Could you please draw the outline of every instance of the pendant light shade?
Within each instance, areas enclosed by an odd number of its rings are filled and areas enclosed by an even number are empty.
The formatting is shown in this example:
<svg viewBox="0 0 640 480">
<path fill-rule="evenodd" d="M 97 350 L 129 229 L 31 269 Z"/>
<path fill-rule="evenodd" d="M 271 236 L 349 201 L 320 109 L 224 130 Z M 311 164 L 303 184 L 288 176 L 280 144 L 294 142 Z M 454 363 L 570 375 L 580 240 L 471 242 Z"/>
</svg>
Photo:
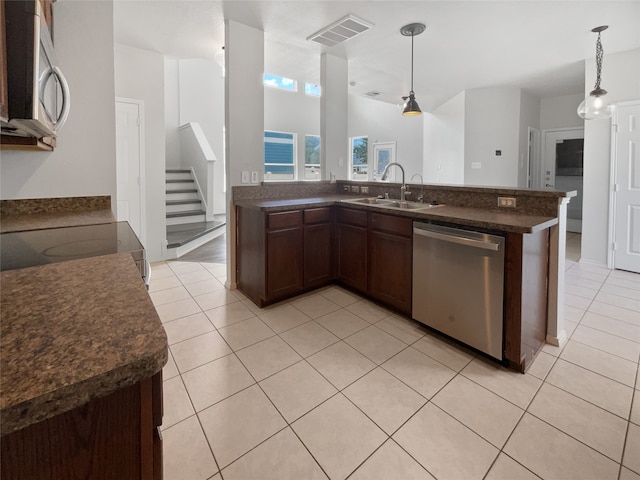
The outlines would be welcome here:
<svg viewBox="0 0 640 480">
<path fill-rule="evenodd" d="M 425 24 L 418 23 L 414 23 L 403 26 L 400 31 L 403 36 L 411 36 L 411 88 L 409 96 L 402 97 L 405 102 L 403 110 L 403 115 L 408 116 L 417 116 L 422 114 L 422 113 L 415 98 L 415 94 L 413 88 L 413 72 L 414 62 L 413 58 L 414 50 L 414 36 L 418 35 L 424 32 L 426 28 Z"/>
<path fill-rule="evenodd" d="M 582 101 L 577 110 L 578 115 L 585 120 L 604 119 L 611 117 L 614 107 L 613 100 L 606 90 L 600 87 L 603 55 L 603 50 L 601 42 L 601 32 L 607 29 L 609 26 L 601 26 L 593 29 L 591 31 L 598 34 L 596 45 L 596 80 L 594 88 L 586 98 Z"/>
</svg>

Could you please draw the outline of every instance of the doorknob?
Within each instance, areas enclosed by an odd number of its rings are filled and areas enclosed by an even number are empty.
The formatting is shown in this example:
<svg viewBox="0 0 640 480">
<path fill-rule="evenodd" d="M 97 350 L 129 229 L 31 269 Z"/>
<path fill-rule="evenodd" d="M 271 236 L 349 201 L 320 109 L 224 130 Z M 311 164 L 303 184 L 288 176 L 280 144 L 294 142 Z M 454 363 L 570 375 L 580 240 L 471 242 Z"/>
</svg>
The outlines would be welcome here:
<svg viewBox="0 0 640 480">
<path fill-rule="evenodd" d="M 544 186 L 553 188 L 553 185 L 552 184 L 548 184 L 548 183 Z"/>
</svg>

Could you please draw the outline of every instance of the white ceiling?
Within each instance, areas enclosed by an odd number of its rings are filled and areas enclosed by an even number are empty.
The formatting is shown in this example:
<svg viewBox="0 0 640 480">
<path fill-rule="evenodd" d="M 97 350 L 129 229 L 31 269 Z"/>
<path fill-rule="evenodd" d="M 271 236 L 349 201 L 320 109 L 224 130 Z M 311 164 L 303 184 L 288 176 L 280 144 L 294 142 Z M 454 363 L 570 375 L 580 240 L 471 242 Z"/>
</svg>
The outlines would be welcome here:
<svg viewBox="0 0 640 480">
<path fill-rule="evenodd" d="M 607 54 L 640 47 L 640 1 L 582 1 L 536 0 L 468 1 L 382 0 L 369 1 L 313 0 L 280 1 L 210 0 L 114 0 L 114 34 L 116 42 L 181 58 L 213 58 L 224 43 L 224 19 L 228 18 L 265 31 L 265 71 L 304 82 L 318 83 L 320 79 L 320 55 L 324 50 L 349 60 L 350 93 L 359 94 L 374 90 L 385 93 L 378 100 L 399 104 L 410 89 L 410 37 L 403 37 L 399 31 L 403 25 L 415 22 L 425 23 L 428 29 L 415 39 L 415 59 L 414 88 L 417 100 L 423 110 L 433 109 L 463 90 L 474 88 L 514 86 L 540 97 L 579 93 L 584 91 L 584 59 L 594 57 L 596 36 L 590 28 L 607 24 L 610 28 L 602 34 L 604 57 L 602 86 L 607 89 Z M 374 25 L 369 31 L 338 46 L 322 47 L 305 38 L 348 14 L 352 14 Z"/>
</svg>

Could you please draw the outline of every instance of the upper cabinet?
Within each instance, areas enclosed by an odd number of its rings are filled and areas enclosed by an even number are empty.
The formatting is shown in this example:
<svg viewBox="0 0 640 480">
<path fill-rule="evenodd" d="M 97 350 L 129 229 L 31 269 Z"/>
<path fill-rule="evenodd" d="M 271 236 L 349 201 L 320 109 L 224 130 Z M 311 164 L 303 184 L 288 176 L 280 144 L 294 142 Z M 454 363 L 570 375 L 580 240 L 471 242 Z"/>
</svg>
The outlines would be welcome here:
<svg viewBox="0 0 640 480">
<path fill-rule="evenodd" d="M 4 122 L 8 122 L 8 99 L 7 76 L 7 60 L 6 53 L 7 55 L 5 29 L 5 0 L 0 0 L 0 121 Z"/>
<path fill-rule="evenodd" d="M 7 118 L 2 118 L 2 149 L 37 149 L 52 150 L 55 146 L 55 138 L 67 119 L 70 105 L 70 94 L 67 82 L 56 61 L 53 43 L 53 13 L 51 0 L 1 0 L 4 8 L 4 38 L 2 48 L 6 74 Z"/>
</svg>

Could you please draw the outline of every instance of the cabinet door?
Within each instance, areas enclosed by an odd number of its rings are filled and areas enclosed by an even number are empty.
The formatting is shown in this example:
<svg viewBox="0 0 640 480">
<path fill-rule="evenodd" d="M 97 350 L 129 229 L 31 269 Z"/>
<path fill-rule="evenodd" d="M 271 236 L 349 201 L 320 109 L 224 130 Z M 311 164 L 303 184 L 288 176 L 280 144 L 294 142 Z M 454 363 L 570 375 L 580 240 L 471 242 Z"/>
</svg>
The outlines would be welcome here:
<svg viewBox="0 0 640 480">
<path fill-rule="evenodd" d="M 313 225 L 305 225 L 304 230 L 304 287 L 307 288 L 323 284 L 328 282 L 333 278 L 332 269 L 332 228 L 330 223 L 322 223 Z"/>
<path fill-rule="evenodd" d="M 408 238 L 372 229 L 370 233 L 369 254 L 369 295 L 407 314 L 411 315 L 412 295 L 412 240 Z"/>
<path fill-rule="evenodd" d="M 337 267 L 337 278 L 345 284 L 366 293 L 367 287 L 367 228 L 338 223 L 336 227 Z"/>
<path fill-rule="evenodd" d="M 300 226 L 294 228 L 267 232 L 267 267 L 266 278 L 267 282 L 266 295 L 269 301 L 281 297 L 294 295 L 303 289 L 303 230 Z"/>
</svg>

